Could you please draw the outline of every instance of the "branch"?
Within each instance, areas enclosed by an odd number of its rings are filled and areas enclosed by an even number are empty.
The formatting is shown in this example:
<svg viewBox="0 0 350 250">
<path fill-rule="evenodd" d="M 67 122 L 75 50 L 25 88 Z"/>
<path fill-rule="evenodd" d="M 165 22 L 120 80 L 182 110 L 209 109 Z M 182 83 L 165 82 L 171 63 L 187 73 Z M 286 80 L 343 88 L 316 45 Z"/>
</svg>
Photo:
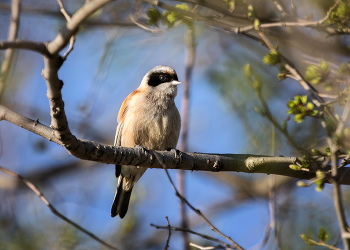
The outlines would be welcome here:
<svg viewBox="0 0 350 250">
<path fill-rule="evenodd" d="M 65 52 L 63 56 L 63 60 L 66 60 L 67 57 L 73 49 L 75 41 L 75 36 L 73 36 L 70 38 L 70 42 L 69 47 L 66 52 Z M 60 10 L 64 16 L 67 22 L 69 22 L 71 21 L 71 17 L 70 16 L 65 9 L 62 2 L 60 1 L 62 0 L 57 0 L 60 7 Z"/>
<path fill-rule="evenodd" d="M 171 235 L 171 231 L 170 226 L 171 228 L 170 223 L 168 218 L 166 215 L 166 219 L 168 224 L 169 229 L 168 236 L 166 243 L 166 244 L 163 250 L 167 250 L 169 247 L 169 243 Z"/>
<path fill-rule="evenodd" d="M 181 107 L 181 115 L 182 125 L 180 137 L 180 145 L 179 147 L 181 151 L 187 151 L 188 143 L 188 129 L 189 113 L 190 91 L 190 81 L 193 70 L 195 58 L 195 41 L 194 24 L 187 25 L 185 37 L 185 41 L 187 49 L 185 74 L 183 95 Z M 185 171 L 178 171 L 177 175 L 180 193 L 183 197 L 185 194 Z M 187 216 L 185 203 L 181 202 L 180 204 L 181 210 L 181 216 L 182 222 L 181 226 L 184 228 L 189 228 L 189 222 Z M 182 235 L 183 239 L 184 247 L 183 249 L 186 250 L 190 248 L 189 243 L 190 243 L 188 235 L 185 231 Z"/>
<path fill-rule="evenodd" d="M 1 167 L 0 166 L 0 171 L 4 173 L 12 176 L 20 180 L 32 190 L 38 197 L 48 206 L 52 213 L 77 229 L 87 235 L 94 240 L 98 242 L 106 247 L 110 249 L 118 250 L 118 249 L 110 245 L 97 237 L 74 222 L 70 220 L 66 217 L 57 211 L 45 197 L 41 191 L 32 183 L 21 176 L 5 168 Z"/>
<path fill-rule="evenodd" d="M 332 250 L 342 250 L 331 245 L 329 245 L 321 241 L 316 241 L 309 238 L 306 240 L 305 241 L 309 244 L 318 246 L 322 246 Z"/>
<path fill-rule="evenodd" d="M 0 41 L 0 50 L 4 50 L 9 48 L 14 49 L 21 49 L 30 50 L 41 54 L 45 56 L 50 57 L 51 56 L 47 49 L 45 44 L 40 42 L 36 42 L 23 40 L 16 40 L 14 41 Z"/>
<path fill-rule="evenodd" d="M 96 0 L 94 1 L 89 1 L 85 4 L 72 16 L 70 21 L 60 31 L 54 40 L 50 42 L 47 46 L 49 53 L 53 55 L 57 54 L 67 45 L 70 40 L 70 38 L 76 34 L 78 30 L 80 25 L 91 15 L 100 8 L 113 0 Z"/>
<path fill-rule="evenodd" d="M 280 22 L 261 24 L 258 26 L 261 28 L 282 27 L 304 27 L 317 26 L 323 24 L 329 17 L 331 13 L 339 3 L 340 1 L 341 0 L 337 0 L 335 4 L 329 9 L 325 17 L 318 21 L 313 21 L 307 22 L 309 21 L 295 22 Z M 238 32 L 245 32 L 256 29 L 255 28 L 255 25 L 251 25 L 247 26 L 238 28 Z"/>
<path fill-rule="evenodd" d="M 244 154 L 213 154 L 191 153 L 182 152 L 180 156 L 174 156 L 174 152 L 164 151 L 154 151 L 137 148 L 132 148 L 112 146 L 81 139 L 76 139 L 78 147 L 73 150 L 66 148 L 69 153 L 79 159 L 92 161 L 109 164 L 127 165 L 131 165 L 150 168 L 162 168 L 161 164 L 156 160 L 155 152 L 160 153 L 168 169 L 176 169 L 218 172 L 219 171 L 229 171 L 251 173 L 257 173 L 274 174 L 301 179 L 311 179 L 316 177 L 315 172 L 296 171 L 289 168 L 289 165 L 302 160 L 296 157 L 273 157 L 260 155 Z M 61 140 L 54 136 L 54 130 L 40 123 L 34 126 L 35 121 L 10 110 L 2 105 L 0 105 L 0 120 L 6 120 L 29 131 L 39 135 L 62 146 L 64 146 Z M 350 175 L 346 174 L 340 184 L 350 185 Z M 345 167 L 338 170 L 340 174 L 345 173 L 349 168 Z M 318 160 L 323 161 L 323 159 Z"/>
<path fill-rule="evenodd" d="M 185 232 L 193 234 L 201 237 L 208 240 L 216 242 L 231 249 L 237 249 L 236 247 L 228 244 L 218 239 L 193 231 L 192 230 L 178 227 L 162 226 L 157 225 L 153 224 L 151 224 L 151 226 L 156 228 L 157 229 L 170 229 L 176 231 Z"/>
<path fill-rule="evenodd" d="M 9 28 L 8 41 L 15 41 L 18 35 L 20 16 L 21 4 L 21 0 L 12 0 L 11 11 L 11 20 Z M 5 54 L 5 57 L 0 70 L 0 99 L 1 101 L 4 91 L 5 91 L 6 83 L 10 70 L 14 54 L 14 50 L 10 49 L 8 49 Z"/>
<path fill-rule="evenodd" d="M 157 159 L 162 166 L 165 171 L 172 186 L 175 191 L 177 197 L 184 203 L 193 211 L 207 223 L 211 229 L 212 230 L 224 238 L 232 244 L 233 244 L 234 248 L 237 249 L 242 250 L 244 249 L 240 246 L 234 241 L 229 237 L 224 234 L 213 225 L 199 210 L 195 208 L 189 203 L 185 197 L 180 194 L 174 184 L 168 172 L 166 164 L 164 162 L 160 157 L 158 153 L 155 153 L 155 155 Z"/>
<path fill-rule="evenodd" d="M 27 6 L 23 6 L 21 10 L 22 14 L 26 14 L 38 16 L 39 15 L 57 18 L 62 20 L 65 19 L 61 12 L 53 10 L 47 9 L 32 8 Z M 83 25 L 95 27 L 93 26 L 106 27 L 123 27 L 134 28 L 136 27 L 133 23 L 127 22 L 129 23 L 116 21 L 105 22 L 107 21 L 93 20 L 86 20 Z M 0 3 L 0 11 L 9 11 L 12 9 L 6 4 L 4 4 Z"/>
</svg>

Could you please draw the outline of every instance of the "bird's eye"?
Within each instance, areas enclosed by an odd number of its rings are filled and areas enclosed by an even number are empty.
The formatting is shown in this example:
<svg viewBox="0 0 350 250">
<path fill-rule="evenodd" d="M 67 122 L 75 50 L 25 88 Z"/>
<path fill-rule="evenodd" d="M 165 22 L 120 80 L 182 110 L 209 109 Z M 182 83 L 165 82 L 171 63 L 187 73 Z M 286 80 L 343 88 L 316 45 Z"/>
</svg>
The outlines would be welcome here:
<svg viewBox="0 0 350 250">
<path fill-rule="evenodd" d="M 163 75 L 160 75 L 159 78 L 161 81 L 165 81 L 167 77 Z"/>
</svg>

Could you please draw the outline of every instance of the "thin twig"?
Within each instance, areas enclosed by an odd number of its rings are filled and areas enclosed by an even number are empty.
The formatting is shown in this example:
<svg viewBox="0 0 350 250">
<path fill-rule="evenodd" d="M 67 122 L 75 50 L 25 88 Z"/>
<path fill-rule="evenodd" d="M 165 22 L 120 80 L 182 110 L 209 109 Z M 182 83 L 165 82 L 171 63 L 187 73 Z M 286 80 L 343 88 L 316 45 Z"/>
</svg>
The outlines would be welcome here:
<svg viewBox="0 0 350 250">
<path fill-rule="evenodd" d="M 185 70 L 185 76 L 183 84 L 183 95 L 181 108 L 181 116 L 182 124 L 180 138 L 180 144 L 179 149 L 184 152 L 188 151 L 187 150 L 188 144 L 189 113 L 190 93 L 190 81 L 193 70 L 195 59 L 196 50 L 195 49 L 195 37 L 194 24 L 187 27 L 185 35 L 185 41 L 187 49 L 187 54 L 185 60 L 186 67 Z M 179 188 L 179 191 L 182 196 L 185 196 L 185 173 L 183 170 L 179 170 L 177 175 Z M 182 227 L 185 228 L 189 228 L 189 224 L 188 217 L 186 211 L 186 204 L 182 202 L 180 203 Z M 190 243 L 188 234 L 184 231 L 182 235 L 183 238 L 184 250 L 189 250 L 189 243 Z"/>
<path fill-rule="evenodd" d="M 65 60 L 72 50 L 73 50 L 75 41 L 75 36 L 73 35 L 70 39 L 69 46 L 67 50 L 64 54 L 62 58 L 64 59 L 62 60 Z M 71 17 L 70 16 L 65 9 L 61 1 L 62 0 L 57 0 L 60 7 L 60 10 L 64 16 L 68 23 L 69 22 L 71 21 Z"/>
<path fill-rule="evenodd" d="M 171 231 L 170 227 L 171 227 L 168 217 L 166 215 L 165 219 L 166 218 L 168 225 L 169 229 L 168 233 L 168 237 L 166 243 L 166 244 L 163 250 L 167 250 L 169 247 L 169 243 L 171 235 Z"/>
<path fill-rule="evenodd" d="M 199 210 L 195 208 L 182 196 L 180 194 L 174 184 L 169 174 L 166 166 L 163 161 L 160 157 L 158 153 L 154 152 L 156 157 L 158 161 L 162 166 L 165 171 L 172 186 L 175 191 L 176 195 L 180 200 L 188 205 L 191 209 L 192 210 L 206 222 L 212 230 L 224 238 L 232 244 L 234 245 L 234 247 L 240 250 L 242 250 L 244 249 L 240 246 L 234 241 L 229 237 L 224 234 L 213 225 Z"/>
<path fill-rule="evenodd" d="M 68 22 L 69 22 L 71 18 L 70 16 L 66 11 L 63 5 L 61 0 L 57 0 L 58 4 L 59 4 L 61 13 L 62 13 L 67 21 Z"/>
<path fill-rule="evenodd" d="M 232 248 L 227 248 L 220 245 L 216 246 L 210 246 L 204 247 L 197 244 L 191 242 L 189 245 L 199 249 L 202 250 L 217 250 L 221 249 L 228 250 Z"/>
<path fill-rule="evenodd" d="M 321 246 L 325 247 L 332 250 L 342 250 L 331 245 L 329 245 L 321 241 L 316 241 L 311 239 L 307 239 L 307 242 L 314 245 Z"/>
<path fill-rule="evenodd" d="M 110 245 L 97 237 L 88 231 L 66 217 L 57 211 L 45 197 L 41 191 L 32 183 L 21 176 L 5 168 L 1 167 L 0 166 L 0 171 L 4 173 L 14 177 L 20 180 L 26 185 L 48 206 L 52 213 L 66 222 L 85 234 L 94 240 L 98 242 L 106 247 L 110 249 L 118 250 L 118 249 Z"/>
<path fill-rule="evenodd" d="M 325 17 L 318 21 L 314 21 L 308 22 L 310 21 L 296 22 L 278 22 L 272 23 L 260 24 L 260 28 L 282 27 L 304 27 L 317 26 L 325 22 L 329 17 L 331 13 L 338 4 L 340 1 L 341 0 L 337 0 L 335 4 L 329 9 Z M 256 29 L 255 28 L 255 25 L 251 25 L 247 26 L 238 28 L 238 32 L 245 32 Z"/>
<path fill-rule="evenodd" d="M 272 228 L 272 224 L 270 222 L 266 227 L 265 231 L 264 238 L 261 243 L 259 243 L 250 248 L 249 250 L 258 250 L 263 248 L 266 244 L 269 238 L 271 229 Z"/>
<path fill-rule="evenodd" d="M 11 42 L 16 40 L 18 35 L 19 28 L 20 22 L 21 0 L 12 0 L 11 11 L 11 19 L 9 29 L 8 38 L 7 40 Z M 14 57 L 14 50 L 12 49 L 7 49 L 4 60 L 3 60 L 0 71 L 0 101 L 5 91 L 7 79 L 10 72 L 11 65 Z"/>
<path fill-rule="evenodd" d="M 131 21 L 139 27 L 149 32 L 157 34 L 161 34 L 165 32 L 167 30 L 153 29 L 149 28 L 146 23 L 144 23 L 138 20 L 133 16 L 135 15 L 129 14 L 129 17 Z"/>
<path fill-rule="evenodd" d="M 196 235 L 208 240 L 216 242 L 223 245 L 223 246 L 227 247 L 231 249 L 244 249 L 242 248 L 238 248 L 234 245 L 231 245 L 224 242 L 220 240 L 207 235 L 206 235 L 193 231 L 192 230 L 179 227 L 160 226 L 159 225 L 151 224 L 151 226 L 156 228 L 157 229 L 170 229 L 176 231 L 184 232 L 184 231 L 188 233 Z"/>
</svg>

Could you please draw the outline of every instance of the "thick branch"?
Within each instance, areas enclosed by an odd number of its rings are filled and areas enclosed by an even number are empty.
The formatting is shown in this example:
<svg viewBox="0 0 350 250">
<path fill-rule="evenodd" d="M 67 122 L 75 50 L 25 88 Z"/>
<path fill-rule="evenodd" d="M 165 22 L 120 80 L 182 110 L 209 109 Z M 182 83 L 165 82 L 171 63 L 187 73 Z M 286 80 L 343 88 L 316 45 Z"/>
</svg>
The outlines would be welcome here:
<svg viewBox="0 0 350 250">
<path fill-rule="evenodd" d="M 251 173 L 257 173 L 274 174 L 302 179 L 311 179 L 316 176 L 314 172 L 299 171 L 295 171 L 289 168 L 289 165 L 301 160 L 296 157 L 274 157 L 244 154 L 219 154 L 181 153 L 181 157 L 175 157 L 173 152 L 165 151 L 158 151 L 162 156 L 163 161 L 169 169 L 197 170 L 204 171 L 229 171 Z M 110 145 L 106 145 L 87 140 L 75 139 L 78 146 L 73 149 L 66 148 L 70 154 L 80 159 L 109 164 L 130 165 L 151 168 L 163 168 L 156 159 L 153 151 L 147 151 L 137 148 L 115 147 Z M 35 121 L 25 117 L 0 105 L 0 120 L 6 120 L 27 130 L 37 134 L 60 145 L 63 145 L 58 139 L 53 136 L 54 130 L 46 126 L 39 123 L 34 127 Z M 348 174 L 342 179 L 341 184 L 350 185 L 350 175 Z M 348 168 L 345 167 L 338 170 L 339 174 L 345 173 Z"/>
<path fill-rule="evenodd" d="M 29 50 L 40 53 L 41 54 L 49 57 L 50 55 L 47 49 L 45 44 L 40 42 L 36 42 L 23 40 L 16 40 L 14 41 L 0 41 L 0 50 L 4 50 L 9 48 L 14 49 L 22 49 Z"/>
<path fill-rule="evenodd" d="M 92 14 L 100 8 L 113 0 L 96 0 L 94 1 L 89 1 L 80 8 L 71 18 L 70 22 L 67 23 L 65 27 L 63 27 L 54 40 L 49 43 L 47 48 L 50 53 L 54 55 L 58 54 L 68 43 L 71 37 L 76 34 L 80 25 Z"/>
</svg>

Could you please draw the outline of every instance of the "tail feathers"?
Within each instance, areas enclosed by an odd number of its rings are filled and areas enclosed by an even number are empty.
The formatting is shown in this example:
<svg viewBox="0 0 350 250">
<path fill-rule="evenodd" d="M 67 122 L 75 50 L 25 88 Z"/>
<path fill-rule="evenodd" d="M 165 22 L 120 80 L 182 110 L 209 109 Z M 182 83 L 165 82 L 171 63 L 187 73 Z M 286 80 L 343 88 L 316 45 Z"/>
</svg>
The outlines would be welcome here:
<svg viewBox="0 0 350 250">
<path fill-rule="evenodd" d="M 123 219 L 126 214 L 128 209 L 132 188 L 131 189 L 127 191 L 128 190 L 123 189 L 123 183 L 125 180 L 126 179 L 121 176 L 120 175 L 119 180 L 117 190 L 115 195 L 111 210 L 111 216 L 114 217 L 119 214 L 119 217 Z"/>
</svg>

